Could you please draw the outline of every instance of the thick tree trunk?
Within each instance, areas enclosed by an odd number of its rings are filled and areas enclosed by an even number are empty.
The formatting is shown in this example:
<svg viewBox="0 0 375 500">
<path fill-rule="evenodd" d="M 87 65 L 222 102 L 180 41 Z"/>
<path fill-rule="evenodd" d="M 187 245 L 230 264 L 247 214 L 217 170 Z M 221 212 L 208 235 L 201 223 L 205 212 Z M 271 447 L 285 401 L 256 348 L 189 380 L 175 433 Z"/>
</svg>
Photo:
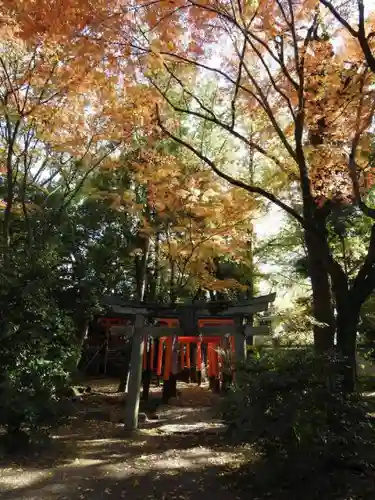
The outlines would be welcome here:
<svg viewBox="0 0 375 500">
<path fill-rule="evenodd" d="M 356 351 L 357 333 L 359 320 L 360 308 L 355 305 L 355 303 L 351 302 L 349 293 L 345 293 L 345 297 L 337 297 L 337 302 L 336 306 L 337 310 L 337 344 L 338 350 L 343 359 L 343 383 L 345 393 L 351 393 L 355 391 L 356 387 L 357 370 L 356 369 Z"/>
<path fill-rule="evenodd" d="M 313 314 L 318 324 L 314 326 L 314 345 L 316 352 L 321 353 L 330 350 L 334 345 L 335 323 L 329 274 L 323 262 L 321 254 L 323 250 L 316 239 L 306 232 L 305 238 L 308 254 L 308 269 L 312 287 L 313 305 Z"/>
<path fill-rule="evenodd" d="M 324 325 L 314 325 L 314 344 L 316 352 L 320 354 L 331 350 L 334 346 L 334 334 L 337 333 L 337 349 L 343 360 L 342 374 L 345 393 L 350 393 L 355 390 L 356 374 L 356 338 L 360 308 L 349 292 L 347 277 L 342 268 L 330 258 L 329 249 L 327 239 L 324 240 L 324 231 L 322 231 L 320 240 L 306 233 L 305 238 L 308 251 L 309 274 L 311 279 L 313 298 L 313 313 L 316 320 Z M 335 298 L 337 316 L 335 320 L 332 299 L 333 294 Z M 331 288 L 329 275 L 332 281 L 332 290 Z"/>
<path fill-rule="evenodd" d="M 14 166 L 14 147 L 19 129 L 21 124 L 20 120 L 16 121 L 13 126 L 7 113 L 5 117 L 6 122 L 7 154 L 6 162 L 7 176 L 7 195 L 2 228 L 2 255 L 5 264 L 8 257 L 10 247 L 11 239 L 10 227 L 11 225 L 12 211 L 15 194 L 14 173 L 14 169 L 18 167 L 18 161 Z"/>
<path fill-rule="evenodd" d="M 361 288 L 360 286 L 350 290 L 347 275 L 341 268 L 333 263 L 331 271 L 333 290 L 335 296 L 337 317 L 336 316 L 337 332 L 337 349 L 341 359 L 342 367 L 341 374 L 343 378 L 343 389 L 346 394 L 354 392 L 356 388 L 356 342 L 360 311 L 362 302 L 357 293 Z"/>
<path fill-rule="evenodd" d="M 371 235 L 366 257 L 361 267 L 351 285 L 349 290 L 347 277 L 345 273 L 333 275 L 334 293 L 335 291 L 337 314 L 337 343 L 339 351 L 345 360 L 344 375 L 344 388 L 346 392 L 354 392 L 356 384 L 356 343 L 359 319 L 362 305 L 374 290 L 375 286 L 374 263 L 375 265 L 375 224 L 373 224 L 371 230 Z"/>
</svg>

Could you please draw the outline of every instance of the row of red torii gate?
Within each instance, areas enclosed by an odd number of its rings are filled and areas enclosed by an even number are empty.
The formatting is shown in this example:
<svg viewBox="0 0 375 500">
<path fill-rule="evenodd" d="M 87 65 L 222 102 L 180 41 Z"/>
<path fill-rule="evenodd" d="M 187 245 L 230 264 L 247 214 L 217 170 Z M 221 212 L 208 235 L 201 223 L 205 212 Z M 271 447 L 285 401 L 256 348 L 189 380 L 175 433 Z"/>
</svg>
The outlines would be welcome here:
<svg viewBox="0 0 375 500">
<path fill-rule="evenodd" d="M 266 312 L 275 299 L 275 293 L 251 299 L 245 303 L 222 302 L 181 304 L 171 306 L 147 304 L 124 304 L 112 306 L 112 311 L 119 317 L 135 318 L 131 325 L 113 325 L 113 320 L 104 320 L 104 324 L 111 335 L 118 335 L 131 341 L 130 369 L 125 414 L 125 426 L 130 429 L 138 428 L 138 416 L 141 386 L 143 381 L 143 397 L 147 398 L 152 374 L 164 378 L 163 397 L 165 401 L 176 395 L 176 382 L 178 374 L 186 371 L 191 380 L 200 383 L 203 367 L 206 367 L 211 388 L 217 390 L 220 381 L 224 384 L 232 380 L 235 375 L 235 367 L 246 359 L 246 351 L 247 339 L 257 335 L 267 335 L 271 332 L 268 324 L 254 325 L 254 314 L 261 312 Z"/>
</svg>

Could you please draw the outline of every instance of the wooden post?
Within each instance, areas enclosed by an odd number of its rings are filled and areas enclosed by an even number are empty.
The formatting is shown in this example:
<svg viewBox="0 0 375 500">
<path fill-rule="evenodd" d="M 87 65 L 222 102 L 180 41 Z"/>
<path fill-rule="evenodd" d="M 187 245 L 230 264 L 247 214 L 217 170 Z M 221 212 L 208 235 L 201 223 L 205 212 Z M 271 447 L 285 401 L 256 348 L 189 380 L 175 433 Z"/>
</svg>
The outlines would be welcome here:
<svg viewBox="0 0 375 500">
<path fill-rule="evenodd" d="M 153 340 L 149 338 L 145 337 L 144 342 L 145 345 L 144 349 L 143 362 L 142 385 L 143 389 L 141 399 L 148 402 L 151 382 L 153 362 L 153 350 L 151 347 Z"/>
<path fill-rule="evenodd" d="M 247 321 L 247 325 L 249 325 L 251 327 L 255 326 L 254 325 L 254 315 L 252 314 L 248 316 Z M 246 344 L 252 346 L 254 345 L 254 336 L 252 335 L 246 338 Z"/>
<path fill-rule="evenodd" d="M 170 381 L 169 379 L 170 385 L 170 396 L 173 398 L 177 397 L 177 384 L 178 362 L 177 340 L 177 339 L 175 335 L 173 338 L 172 359 L 171 368 Z"/>
<path fill-rule="evenodd" d="M 165 366 L 165 374 L 163 386 L 163 390 L 162 397 L 163 403 L 167 404 L 170 398 L 173 398 L 177 396 L 177 374 L 176 376 L 178 358 L 177 360 L 178 354 L 176 350 L 176 337 L 173 333 L 173 337 L 169 337 L 167 341 L 167 350 L 166 354 L 167 362 Z"/>
<path fill-rule="evenodd" d="M 238 316 L 235 320 L 236 328 L 236 332 L 234 336 L 235 340 L 235 363 L 242 363 L 246 361 L 246 338 L 244 334 L 243 318 Z"/>
<path fill-rule="evenodd" d="M 125 427 L 130 430 L 134 430 L 138 428 L 138 419 L 140 396 L 140 391 L 142 371 L 144 344 L 144 334 L 143 330 L 144 320 L 144 316 L 137 313 L 135 321 L 133 341 L 131 355 L 131 360 L 128 395 L 125 410 Z"/>
<path fill-rule="evenodd" d="M 198 370 L 199 372 L 201 368 L 197 366 L 198 362 L 197 361 L 198 356 L 197 355 L 198 348 L 197 344 L 193 343 L 190 346 L 190 357 L 189 378 L 189 382 L 197 383 L 197 376 Z"/>
<path fill-rule="evenodd" d="M 202 356 L 203 358 L 202 349 L 202 342 L 198 340 L 196 349 L 196 383 L 200 386 L 202 382 L 202 363 L 203 361 Z"/>
<path fill-rule="evenodd" d="M 105 347 L 104 356 L 104 366 L 103 371 L 105 376 L 107 374 L 107 370 L 109 350 L 109 339 L 110 331 L 108 327 L 106 330 L 106 333 Z"/>
<path fill-rule="evenodd" d="M 118 392 L 127 392 L 128 388 L 129 371 L 130 367 L 130 361 L 132 345 L 132 340 L 130 339 L 125 342 L 123 350 L 123 362 L 122 371 L 119 384 L 117 391 Z"/>
</svg>

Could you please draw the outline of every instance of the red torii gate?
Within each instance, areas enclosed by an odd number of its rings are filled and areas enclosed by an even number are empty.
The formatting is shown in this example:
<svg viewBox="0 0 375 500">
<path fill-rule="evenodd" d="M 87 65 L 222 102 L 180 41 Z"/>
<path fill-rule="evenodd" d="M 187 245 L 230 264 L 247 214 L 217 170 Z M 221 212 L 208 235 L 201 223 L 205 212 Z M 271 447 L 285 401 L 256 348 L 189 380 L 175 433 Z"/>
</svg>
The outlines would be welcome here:
<svg viewBox="0 0 375 500">
<path fill-rule="evenodd" d="M 224 337 L 221 335 L 201 336 L 194 336 L 178 335 L 174 338 L 178 344 L 182 345 L 182 349 L 180 349 L 180 367 L 182 371 L 185 368 L 190 369 L 192 364 L 190 348 L 190 344 L 196 344 L 196 360 L 195 362 L 197 370 L 201 372 L 202 360 L 202 344 L 207 344 L 208 348 L 208 376 L 218 376 L 220 371 L 220 356 L 215 348 L 223 344 Z M 143 370 L 148 368 L 159 376 L 163 375 L 164 381 L 169 380 L 172 369 L 172 357 L 173 341 L 172 337 L 159 337 L 158 353 L 154 353 L 154 343 L 149 344 L 146 340 L 143 356 Z M 223 318 L 206 318 L 198 320 L 198 328 L 203 328 L 207 326 L 223 326 L 227 325 L 234 326 L 234 320 Z M 165 324 L 168 328 L 179 328 L 179 319 L 169 318 L 161 318 L 158 321 L 159 325 Z M 229 339 L 230 346 L 233 352 L 235 347 L 233 334 Z M 163 371 L 163 353 L 165 359 Z M 183 347 L 187 348 L 185 352 Z M 166 348 L 164 352 L 164 345 Z"/>
<path fill-rule="evenodd" d="M 180 365 L 182 371 L 185 368 L 191 369 L 193 362 L 190 355 L 191 353 L 190 344 L 196 344 L 196 367 L 199 372 L 202 364 L 202 343 L 208 346 L 208 376 L 215 376 L 219 375 L 219 357 L 216 352 L 215 348 L 223 343 L 223 337 L 220 335 L 214 335 L 202 337 L 181 335 L 183 336 L 176 336 L 176 341 L 186 349 L 180 349 Z M 148 343 L 151 335 L 145 336 L 145 347 L 143 355 L 143 369 L 147 370 L 148 368 L 158 376 L 163 375 L 163 380 L 169 380 L 170 376 L 170 368 L 172 364 L 171 360 L 166 359 L 169 352 L 168 340 L 169 336 L 159 338 L 158 352 L 155 354 L 154 342 Z M 129 318 L 103 317 L 98 322 L 105 328 L 106 334 L 106 352 L 110 344 L 110 340 L 118 339 L 116 344 L 122 344 L 125 340 L 124 336 L 115 336 L 111 338 L 111 332 L 118 330 L 123 331 L 125 327 L 131 327 L 131 321 Z M 198 327 L 203 328 L 207 326 L 216 326 L 220 327 L 226 325 L 233 327 L 234 323 L 234 319 L 220 318 L 206 318 L 198 320 Z M 169 328 L 179 328 L 179 320 L 174 318 L 161 318 L 157 320 L 159 326 L 164 325 Z M 230 343 L 234 351 L 234 337 L 230 336 Z M 162 370 L 163 364 L 163 358 L 165 359 L 164 370 Z"/>
<path fill-rule="evenodd" d="M 261 297 L 256 297 L 243 304 L 223 303 L 201 303 L 173 305 L 168 308 L 159 305 L 135 304 L 116 308 L 124 314 L 135 316 L 135 323 L 130 327 L 114 327 L 114 329 L 119 328 L 120 332 L 132 337 L 133 341 L 132 346 L 128 395 L 125 414 L 125 426 L 129 429 L 136 429 L 138 425 L 138 416 L 140 396 L 140 389 L 144 359 L 145 341 L 149 336 L 153 338 L 168 338 L 165 359 L 167 366 L 165 370 L 166 377 L 170 377 L 172 365 L 173 338 L 194 337 L 202 342 L 204 338 L 214 337 L 215 341 L 219 338 L 229 335 L 235 339 L 234 348 L 236 361 L 244 361 L 246 357 L 246 337 L 258 334 L 267 334 L 268 327 L 254 327 L 250 324 L 244 325 L 243 319 L 252 315 L 257 312 L 268 310 L 269 304 L 275 300 L 275 293 Z M 145 325 L 145 318 L 150 316 L 154 318 L 163 317 L 162 309 L 170 309 L 165 319 L 172 320 L 173 327 Z M 200 314 L 201 318 L 195 311 L 203 311 L 208 310 L 208 314 Z M 231 324 L 223 324 L 223 320 L 229 317 Z M 208 323 L 202 326 L 202 319 Z M 212 310 L 215 314 L 215 318 L 212 317 Z"/>
</svg>

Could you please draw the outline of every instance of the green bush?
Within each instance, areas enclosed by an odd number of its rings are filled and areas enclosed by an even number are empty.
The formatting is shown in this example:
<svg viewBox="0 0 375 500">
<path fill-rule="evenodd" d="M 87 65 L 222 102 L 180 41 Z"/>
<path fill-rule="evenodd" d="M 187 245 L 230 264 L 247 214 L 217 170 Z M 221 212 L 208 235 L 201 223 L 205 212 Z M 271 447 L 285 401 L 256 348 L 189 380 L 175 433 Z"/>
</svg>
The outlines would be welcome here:
<svg viewBox="0 0 375 500">
<path fill-rule="evenodd" d="M 58 306 L 54 298 L 48 276 L 40 272 L 33 275 L 31 280 L 25 273 L 18 276 L 14 273 L 0 292 L 0 426 L 7 433 L 2 435 L 2 443 L 12 450 L 39 439 L 47 433 L 48 429 L 57 424 L 64 414 L 62 402 L 59 396 L 69 383 L 70 375 L 77 365 L 79 350 L 76 345 L 73 326 L 69 318 Z"/>
<path fill-rule="evenodd" d="M 365 467 L 372 452 L 373 429 L 365 407 L 358 398 L 344 398 L 341 386 L 340 371 L 340 361 L 332 355 L 324 359 L 315 357 L 311 351 L 294 349 L 285 351 L 264 351 L 251 356 L 245 366 L 239 368 L 236 384 L 225 398 L 221 413 L 235 439 L 252 445 L 262 458 L 272 465 L 272 475 L 266 479 L 268 484 L 282 480 L 290 484 L 298 480 L 304 480 L 317 472 L 325 470 L 326 478 L 330 471 L 338 468 Z"/>
<path fill-rule="evenodd" d="M 6 372 L 3 372 L 0 387 L 1 398 L 0 403 L 0 424 L 6 428 L 7 432 L 15 437 L 21 431 L 25 432 L 31 437 L 36 436 L 41 431 L 59 422 L 60 418 L 64 416 L 60 395 L 65 387 L 69 384 L 71 359 L 76 358 L 74 350 L 67 351 L 56 357 L 56 345 L 45 345 L 43 349 L 24 349 L 22 354 L 17 355 L 12 364 L 8 364 Z"/>
</svg>

